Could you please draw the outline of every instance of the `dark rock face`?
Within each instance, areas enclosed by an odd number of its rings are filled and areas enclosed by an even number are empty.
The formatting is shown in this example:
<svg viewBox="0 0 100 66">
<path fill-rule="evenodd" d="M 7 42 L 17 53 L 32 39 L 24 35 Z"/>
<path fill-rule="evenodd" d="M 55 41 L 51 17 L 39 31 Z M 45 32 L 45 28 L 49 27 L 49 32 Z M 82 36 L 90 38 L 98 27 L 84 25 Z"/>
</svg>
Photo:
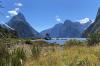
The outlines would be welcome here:
<svg viewBox="0 0 100 66">
<path fill-rule="evenodd" d="M 18 37 L 23 38 L 39 38 L 40 36 L 40 35 L 36 30 L 32 28 L 28 22 L 26 20 L 23 14 L 21 13 L 19 13 L 19 14 L 13 17 L 12 18 L 7 24 L 9 26 L 15 30 L 17 31 L 18 35 Z"/>
<path fill-rule="evenodd" d="M 94 22 L 95 23 L 93 23 L 84 31 L 83 36 L 87 37 L 89 34 L 94 33 L 100 33 L 100 9 L 99 7 L 96 18 Z"/>
<path fill-rule="evenodd" d="M 49 33 L 51 37 L 56 38 L 54 37 L 58 38 L 56 37 L 61 38 L 77 38 L 81 37 L 82 33 L 91 23 L 91 21 L 88 22 L 84 24 L 80 24 L 79 22 L 73 22 L 69 20 L 67 20 L 63 23 L 65 24 L 61 23 L 57 24 L 52 28 L 42 31 L 41 34 L 45 36 L 46 33 Z"/>
<path fill-rule="evenodd" d="M 81 31 L 80 33 L 79 27 L 80 27 L 79 23 L 75 23 L 67 20 L 64 22 L 62 29 L 61 27 L 61 32 L 60 36 L 64 38 L 65 37 L 72 38 L 76 37 L 80 37 Z"/>
</svg>

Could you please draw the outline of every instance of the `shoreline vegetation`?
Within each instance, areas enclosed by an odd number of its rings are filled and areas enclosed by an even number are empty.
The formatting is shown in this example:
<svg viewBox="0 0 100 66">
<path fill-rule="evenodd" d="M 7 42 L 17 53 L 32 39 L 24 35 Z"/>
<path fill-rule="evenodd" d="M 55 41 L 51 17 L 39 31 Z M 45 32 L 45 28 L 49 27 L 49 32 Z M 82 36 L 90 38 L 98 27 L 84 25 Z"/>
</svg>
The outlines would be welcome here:
<svg viewBox="0 0 100 66">
<path fill-rule="evenodd" d="M 51 44 L 41 40 L 39 41 L 32 42 L 30 39 L 24 39 L 10 38 L 6 38 L 0 39 L 0 66 L 98 66 L 100 65 L 99 61 L 100 63 L 100 48 L 99 41 L 100 43 L 100 38 L 98 34 L 91 34 L 91 37 L 90 35 L 86 42 L 82 42 L 78 40 L 70 40 L 64 43 L 64 45 L 55 44 L 53 43 Z"/>
</svg>

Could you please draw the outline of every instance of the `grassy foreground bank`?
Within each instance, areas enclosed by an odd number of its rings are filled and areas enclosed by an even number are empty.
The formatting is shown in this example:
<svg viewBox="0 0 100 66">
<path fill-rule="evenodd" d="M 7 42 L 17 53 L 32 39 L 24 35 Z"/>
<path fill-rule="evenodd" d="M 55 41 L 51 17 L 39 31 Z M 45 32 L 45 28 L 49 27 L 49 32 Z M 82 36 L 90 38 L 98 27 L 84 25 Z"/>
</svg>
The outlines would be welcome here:
<svg viewBox="0 0 100 66">
<path fill-rule="evenodd" d="M 32 42 L 29 40 L 13 39 L 4 39 L 0 40 L 0 66 L 100 66 L 100 45 L 98 44 L 94 46 L 90 46 L 86 45 L 86 42 L 83 42 L 83 43 L 79 41 L 73 40 L 70 41 L 65 43 L 63 46 L 56 44 L 48 44 L 47 42 L 41 41 Z"/>
</svg>

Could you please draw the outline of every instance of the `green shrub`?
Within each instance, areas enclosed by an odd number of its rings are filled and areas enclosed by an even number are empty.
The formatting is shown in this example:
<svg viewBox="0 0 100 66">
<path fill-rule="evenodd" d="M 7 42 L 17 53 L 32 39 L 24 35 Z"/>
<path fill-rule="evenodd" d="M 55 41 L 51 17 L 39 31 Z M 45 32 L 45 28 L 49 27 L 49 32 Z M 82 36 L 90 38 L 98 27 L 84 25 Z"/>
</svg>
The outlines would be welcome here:
<svg viewBox="0 0 100 66">
<path fill-rule="evenodd" d="M 26 44 L 32 44 L 34 43 L 30 40 L 26 40 L 25 43 Z"/>
<path fill-rule="evenodd" d="M 73 39 L 74 40 L 70 40 L 66 42 L 65 41 L 64 47 L 68 47 L 75 46 L 83 46 L 83 43 L 81 41 Z"/>
<path fill-rule="evenodd" d="M 99 44 L 100 40 L 100 34 L 90 34 L 88 37 L 87 42 L 88 40 L 88 45 L 91 46 L 98 44 Z"/>
</svg>

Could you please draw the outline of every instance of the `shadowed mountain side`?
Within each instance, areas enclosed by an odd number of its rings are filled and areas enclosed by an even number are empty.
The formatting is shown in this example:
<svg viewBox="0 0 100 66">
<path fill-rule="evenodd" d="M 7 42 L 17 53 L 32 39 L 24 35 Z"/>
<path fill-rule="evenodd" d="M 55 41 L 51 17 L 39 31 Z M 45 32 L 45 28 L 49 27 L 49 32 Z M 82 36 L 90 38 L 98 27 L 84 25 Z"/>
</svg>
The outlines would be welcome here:
<svg viewBox="0 0 100 66">
<path fill-rule="evenodd" d="M 96 18 L 93 24 L 92 24 L 84 31 L 83 36 L 86 37 L 90 34 L 93 33 L 100 33 L 100 9 L 99 7 Z"/>
<path fill-rule="evenodd" d="M 17 13 L 19 14 L 13 17 L 12 18 L 8 23 L 7 21 L 7 25 L 16 30 L 18 34 L 18 37 L 23 38 L 40 38 L 41 36 L 35 29 L 30 26 L 30 25 L 26 20 L 23 14 L 21 13 Z"/>
</svg>

